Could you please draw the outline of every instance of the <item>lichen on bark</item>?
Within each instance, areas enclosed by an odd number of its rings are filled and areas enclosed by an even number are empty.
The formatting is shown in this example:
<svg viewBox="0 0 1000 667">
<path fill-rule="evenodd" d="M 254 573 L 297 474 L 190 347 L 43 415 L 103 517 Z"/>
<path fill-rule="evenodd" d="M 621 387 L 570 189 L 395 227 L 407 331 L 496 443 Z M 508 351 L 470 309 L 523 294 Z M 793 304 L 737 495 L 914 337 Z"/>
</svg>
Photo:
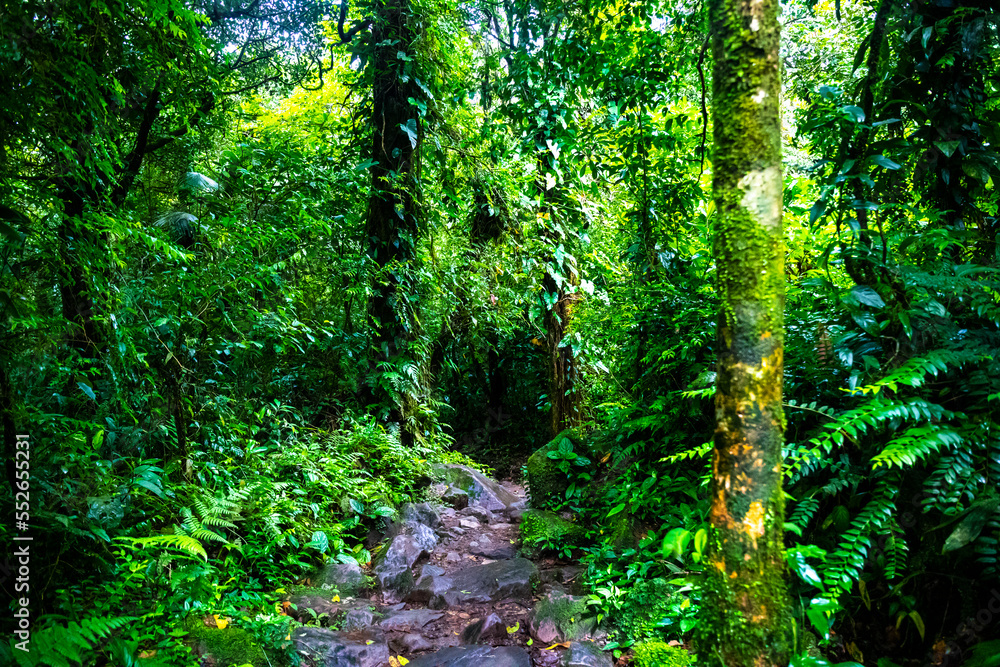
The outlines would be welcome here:
<svg viewBox="0 0 1000 667">
<path fill-rule="evenodd" d="M 714 61 L 713 102 L 714 143 L 713 184 L 715 206 L 713 246 L 721 306 L 719 318 L 715 448 L 713 456 L 711 512 L 706 579 L 698 641 L 700 664 L 730 667 L 767 667 L 786 664 L 792 650 L 785 577 L 783 537 L 784 507 L 781 486 L 781 454 L 785 421 L 781 406 L 783 362 L 784 253 L 781 223 L 782 174 L 780 128 L 777 0 L 711 0 L 710 7 Z"/>
</svg>

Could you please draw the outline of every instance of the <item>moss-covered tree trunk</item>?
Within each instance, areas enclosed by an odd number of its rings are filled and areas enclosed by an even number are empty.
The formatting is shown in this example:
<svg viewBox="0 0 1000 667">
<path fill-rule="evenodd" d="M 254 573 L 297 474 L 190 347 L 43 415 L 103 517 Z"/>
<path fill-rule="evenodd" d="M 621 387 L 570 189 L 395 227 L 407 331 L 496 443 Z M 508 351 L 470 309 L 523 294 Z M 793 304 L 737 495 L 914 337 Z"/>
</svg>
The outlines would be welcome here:
<svg viewBox="0 0 1000 667">
<path fill-rule="evenodd" d="M 782 204 L 778 0 L 712 0 L 710 8 L 714 64 L 713 108 L 714 140 L 713 185 L 716 208 L 714 242 L 721 306 L 718 328 L 718 372 L 715 402 L 717 422 L 712 475 L 711 527 L 699 652 L 703 664 L 731 667 L 767 667 L 787 664 L 791 652 L 784 562 L 781 463 L 784 421 L 781 405 L 783 358 L 784 254 L 781 220 Z"/>
<path fill-rule="evenodd" d="M 412 72 L 407 71 L 413 62 L 412 55 L 402 59 L 415 40 L 409 0 L 386 0 L 378 5 L 379 11 L 372 26 L 371 41 L 373 45 L 373 128 L 371 184 L 366 223 L 368 254 L 377 270 L 367 311 L 373 327 L 372 360 L 376 366 L 381 362 L 399 363 L 413 332 L 407 304 L 409 263 L 413 260 L 418 228 L 414 198 L 417 186 L 417 151 L 420 123 L 417 110 L 408 100 L 421 98 Z M 384 375 L 375 368 L 368 388 L 370 400 L 390 407 L 390 419 L 397 422 L 404 418 L 402 406 L 407 403 L 408 397 L 395 395 L 381 379 Z"/>
</svg>

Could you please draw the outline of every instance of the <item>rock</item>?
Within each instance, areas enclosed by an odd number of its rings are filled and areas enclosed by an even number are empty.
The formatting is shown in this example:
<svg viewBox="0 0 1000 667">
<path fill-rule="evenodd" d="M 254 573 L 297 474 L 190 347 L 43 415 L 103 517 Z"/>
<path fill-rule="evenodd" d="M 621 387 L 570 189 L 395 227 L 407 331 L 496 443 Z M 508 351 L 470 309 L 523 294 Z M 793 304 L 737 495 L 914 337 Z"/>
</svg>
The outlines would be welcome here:
<svg viewBox="0 0 1000 667">
<path fill-rule="evenodd" d="M 570 644 L 569 648 L 562 656 L 562 667 L 612 667 L 613 663 L 611 655 L 602 651 L 597 645 L 592 642 L 586 641 L 575 641 Z"/>
<path fill-rule="evenodd" d="M 408 503 L 403 506 L 400 511 L 400 518 L 403 523 L 419 523 L 435 529 L 442 525 L 442 520 L 440 515 L 435 507 L 429 503 L 424 502 L 422 503 Z"/>
<path fill-rule="evenodd" d="M 543 650 L 539 650 L 533 657 L 535 667 L 556 667 L 559 663 L 561 659 L 561 653 L 553 650 L 549 651 Z"/>
<path fill-rule="evenodd" d="M 428 624 L 441 618 L 443 613 L 427 609 L 413 609 L 409 610 L 403 610 L 389 614 L 377 624 L 383 629 L 389 631 L 403 631 L 414 630 L 422 628 Z"/>
<path fill-rule="evenodd" d="M 345 614 L 340 624 L 340 629 L 346 632 L 360 630 L 367 628 L 374 625 L 375 619 L 374 613 L 368 609 L 352 609 Z"/>
<path fill-rule="evenodd" d="M 442 609 L 472 602 L 492 602 L 510 598 L 529 598 L 532 592 L 532 583 L 538 581 L 538 570 L 534 563 L 526 559 L 517 558 L 493 563 L 473 566 L 447 575 L 421 577 L 407 599 L 411 602 L 423 602 L 433 609 Z"/>
<path fill-rule="evenodd" d="M 398 534 L 392 539 L 382 559 L 375 567 L 375 575 L 382 589 L 384 598 L 388 602 L 396 602 L 403 599 L 413 586 L 414 580 L 410 569 L 420 558 L 428 556 L 437 544 L 438 538 L 431 528 L 423 524 L 410 522 L 402 525 Z"/>
<path fill-rule="evenodd" d="M 386 611 L 397 611 L 405 609 L 405 602 L 401 602 L 395 604 L 389 605 L 383 608 L 385 612 Z"/>
<path fill-rule="evenodd" d="M 457 527 L 453 527 L 451 531 L 457 535 L 463 535 L 465 531 L 464 530 L 463 528 Z"/>
<path fill-rule="evenodd" d="M 495 523 L 490 525 L 491 530 L 497 531 L 506 530 L 512 528 L 514 524 L 508 523 Z"/>
<path fill-rule="evenodd" d="M 421 635 L 414 633 L 409 633 L 392 641 L 393 646 L 397 647 L 397 651 L 403 651 L 410 653 L 432 650 L 437 647 Z"/>
<path fill-rule="evenodd" d="M 461 562 L 462 558 L 457 552 L 448 552 L 445 557 L 445 561 L 450 562 Z"/>
<path fill-rule="evenodd" d="M 457 511 L 452 507 L 446 507 L 441 510 L 440 515 L 445 518 L 449 518 L 454 519 L 457 515 Z"/>
<path fill-rule="evenodd" d="M 477 539 L 478 543 L 482 546 L 486 546 L 492 543 L 488 535 L 482 533 Z"/>
<path fill-rule="evenodd" d="M 432 474 L 468 494 L 468 505 L 483 507 L 492 511 L 503 511 L 520 499 L 482 473 L 465 466 L 453 464 L 437 464 L 432 467 Z"/>
<path fill-rule="evenodd" d="M 470 543 L 470 552 L 474 555 L 493 560 L 501 560 L 514 558 L 516 554 L 516 550 L 515 546 L 510 544 L 492 545 L 485 545 L 481 544 L 474 548 Z"/>
<path fill-rule="evenodd" d="M 552 543 L 582 535 L 584 531 L 580 526 L 564 519 L 550 511 L 533 509 L 525 512 L 521 524 L 520 531 L 523 548 L 527 553 L 534 553 L 538 548 L 539 542 Z"/>
<path fill-rule="evenodd" d="M 474 518 L 464 518 L 459 520 L 459 524 L 462 528 L 475 530 L 480 528 L 481 526 L 478 520 Z"/>
<path fill-rule="evenodd" d="M 313 579 L 315 587 L 336 589 L 339 594 L 343 597 L 359 595 L 365 587 L 365 576 L 360 566 L 355 563 L 334 563 L 326 565 L 316 573 Z"/>
<path fill-rule="evenodd" d="M 435 576 L 444 574 L 445 570 L 441 567 L 429 564 L 425 564 L 421 569 L 421 576 L 428 575 Z"/>
<path fill-rule="evenodd" d="M 293 631 L 292 638 L 296 651 L 311 658 L 323 667 L 380 667 L 389 661 L 390 655 L 384 633 L 372 629 L 351 633 L 336 632 L 318 627 L 300 627 Z"/>
<path fill-rule="evenodd" d="M 519 522 L 521 521 L 526 510 L 526 507 L 512 507 L 507 513 L 509 517 L 512 522 Z"/>
<path fill-rule="evenodd" d="M 410 667 L 486 667 L 532 667 L 531 658 L 524 648 L 512 646 L 499 647 L 481 646 L 459 646 L 443 649 L 431 654 L 412 659 L 409 664 Z"/>
<path fill-rule="evenodd" d="M 547 644 L 554 642 L 575 641 L 591 635 L 597 630 L 596 618 L 587 615 L 587 598 L 583 596 L 573 596 L 558 588 L 554 588 L 537 601 L 529 623 L 529 632 L 541 642 Z"/>
<path fill-rule="evenodd" d="M 498 639 L 507 637 L 506 627 L 502 618 L 494 613 L 488 616 L 484 619 L 479 619 L 466 627 L 461 636 L 463 644 L 475 644 L 486 639 Z"/>
<path fill-rule="evenodd" d="M 448 505 L 454 510 L 459 510 L 468 506 L 469 502 L 469 494 L 463 490 L 450 485 L 448 485 L 441 495 L 441 501 Z"/>
<path fill-rule="evenodd" d="M 549 452 L 562 452 L 564 456 L 582 456 L 590 463 L 591 457 L 588 448 L 582 444 L 582 439 L 578 431 L 570 428 L 560 433 L 551 441 L 537 450 L 529 457 L 525 469 L 532 505 L 537 508 L 549 507 L 565 498 L 565 493 L 569 485 L 569 477 L 558 466 L 559 461 L 548 456 Z M 587 467 L 572 466 L 583 473 Z"/>
<path fill-rule="evenodd" d="M 482 523 L 492 523 L 495 519 L 494 514 L 489 510 L 483 507 L 477 506 L 470 506 L 458 512 L 459 516 L 473 517 Z"/>
</svg>

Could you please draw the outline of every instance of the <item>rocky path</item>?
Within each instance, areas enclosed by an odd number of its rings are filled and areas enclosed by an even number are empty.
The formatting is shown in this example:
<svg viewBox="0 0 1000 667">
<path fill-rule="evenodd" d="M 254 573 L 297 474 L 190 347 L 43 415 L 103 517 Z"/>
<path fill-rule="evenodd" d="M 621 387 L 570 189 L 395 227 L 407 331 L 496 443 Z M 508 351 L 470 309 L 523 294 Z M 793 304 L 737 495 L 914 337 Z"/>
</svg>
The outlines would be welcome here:
<svg viewBox="0 0 1000 667">
<path fill-rule="evenodd" d="M 407 664 L 412 667 L 612 667 L 611 656 L 599 650 L 600 631 L 585 615 L 585 597 L 573 595 L 581 568 L 548 561 L 535 561 L 519 556 L 519 523 L 527 509 L 522 488 L 503 486 L 474 470 L 453 464 L 434 467 L 439 483 L 431 487 L 435 502 L 405 505 L 385 535 L 385 546 L 369 576 L 356 565 L 330 564 L 310 579 L 311 588 L 297 589 L 289 600 L 289 611 L 311 625 L 297 629 L 291 637 L 306 663 L 322 667 L 383 667 Z"/>
</svg>

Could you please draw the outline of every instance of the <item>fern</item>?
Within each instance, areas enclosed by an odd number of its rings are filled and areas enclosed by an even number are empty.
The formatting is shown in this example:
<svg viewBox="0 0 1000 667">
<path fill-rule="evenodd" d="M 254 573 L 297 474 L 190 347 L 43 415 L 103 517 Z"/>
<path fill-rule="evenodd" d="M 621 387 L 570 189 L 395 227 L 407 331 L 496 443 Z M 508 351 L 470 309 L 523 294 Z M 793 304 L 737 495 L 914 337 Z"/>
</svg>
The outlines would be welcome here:
<svg viewBox="0 0 1000 667">
<path fill-rule="evenodd" d="M 892 514 L 895 508 L 894 499 L 898 492 L 898 481 L 883 478 L 874 495 L 843 534 L 837 550 L 829 555 L 823 567 L 823 580 L 828 589 L 848 592 L 864 567 L 872 545 L 872 536 L 892 521 Z M 900 549 L 906 546 L 896 544 L 893 548 Z"/>
<path fill-rule="evenodd" d="M 123 628 L 137 619 L 133 617 L 117 617 L 113 618 L 91 617 L 78 622 L 71 622 L 66 626 L 54 625 L 32 632 L 31 651 L 13 650 L 15 662 L 22 667 L 74 667 L 78 664 L 94 664 L 94 657 L 90 653 L 99 648 L 101 643 L 111 637 L 112 633 Z"/>
<path fill-rule="evenodd" d="M 124 537 L 116 538 L 117 541 L 129 543 L 137 548 L 148 548 L 175 549 L 199 557 L 207 562 L 207 553 L 199 540 L 193 536 L 181 534 L 172 534 L 170 535 L 158 535 L 146 537 Z"/>
</svg>

